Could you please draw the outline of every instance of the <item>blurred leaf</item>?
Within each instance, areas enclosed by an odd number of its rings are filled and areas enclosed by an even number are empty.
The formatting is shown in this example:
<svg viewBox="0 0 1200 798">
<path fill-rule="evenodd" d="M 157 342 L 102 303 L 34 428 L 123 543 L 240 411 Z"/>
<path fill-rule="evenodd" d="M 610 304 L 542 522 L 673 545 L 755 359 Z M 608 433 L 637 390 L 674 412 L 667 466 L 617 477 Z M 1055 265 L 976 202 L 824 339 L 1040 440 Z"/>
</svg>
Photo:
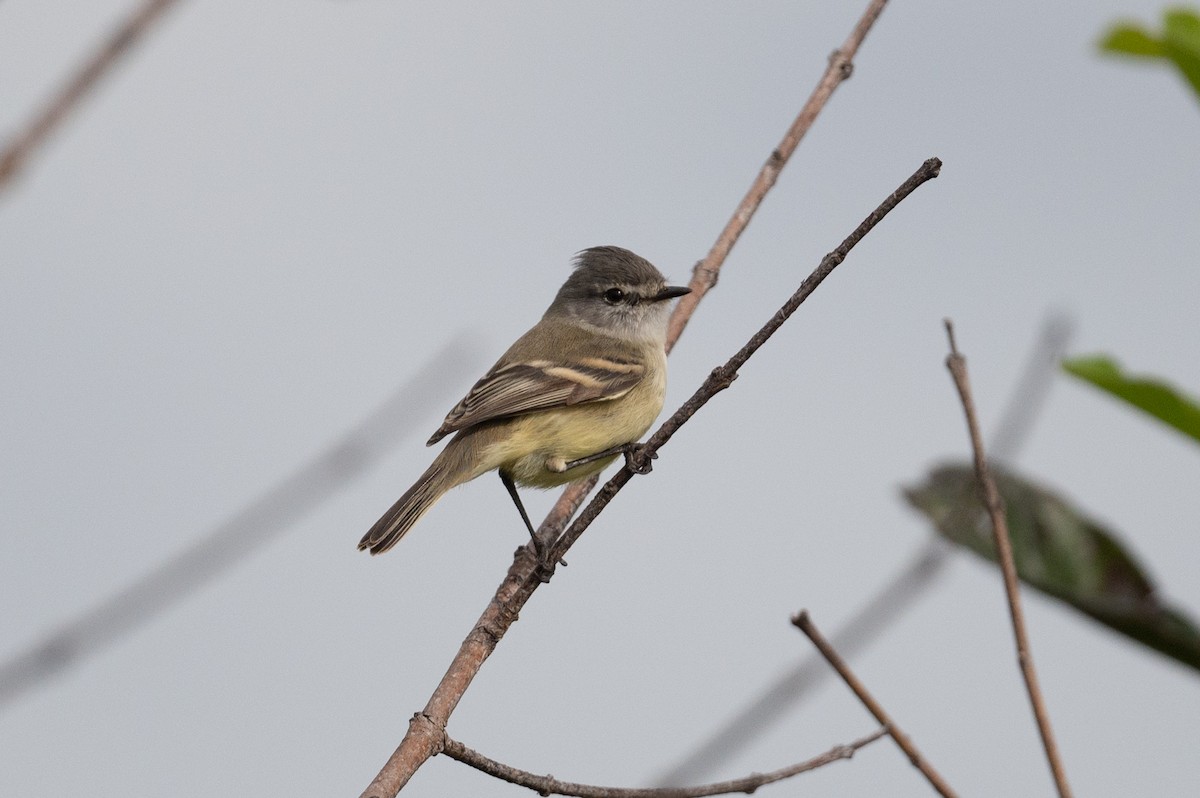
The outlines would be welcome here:
<svg viewBox="0 0 1200 798">
<path fill-rule="evenodd" d="M 1154 584 L 1129 550 L 1110 532 L 1049 491 L 993 466 L 993 474 L 1004 502 L 1017 572 L 1024 583 L 1068 604 L 1101 623 L 1196 670 L 1200 670 L 1200 631 L 1183 613 L 1158 600 Z M 946 465 L 933 470 L 924 484 L 903 491 L 909 502 L 932 520 L 939 534 L 991 561 L 996 559 L 990 522 L 981 501 L 973 468 L 965 465 Z"/>
<path fill-rule="evenodd" d="M 1164 24 L 1165 34 L 1164 38 L 1169 57 L 1176 63 L 1190 83 L 1194 92 L 1200 96 L 1200 17 L 1194 11 L 1186 9 L 1173 9 L 1166 11 Z"/>
<path fill-rule="evenodd" d="M 1180 392 L 1165 382 L 1143 377 L 1135 378 L 1123 373 L 1120 367 L 1113 359 L 1100 355 L 1064 360 L 1063 367 L 1068 373 L 1080 378 L 1125 401 L 1199 442 L 1200 438 L 1200 404 Z"/>
<path fill-rule="evenodd" d="M 1139 26 L 1132 24 L 1117 24 L 1111 28 L 1101 41 L 1099 45 L 1102 50 L 1127 55 L 1158 58 L 1165 57 L 1166 51 L 1162 43 L 1152 35 Z"/>
<path fill-rule="evenodd" d="M 1121 23 L 1113 26 L 1102 39 L 1099 45 L 1102 51 L 1124 55 L 1165 59 L 1175 64 L 1183 74 L 1196 94 L 1200 98 L 1200 16 L 1193 9 L 1175 8 L 1164 11 L 1163 34 L 1157 37 L 1137 24 Z"/>
</svg>

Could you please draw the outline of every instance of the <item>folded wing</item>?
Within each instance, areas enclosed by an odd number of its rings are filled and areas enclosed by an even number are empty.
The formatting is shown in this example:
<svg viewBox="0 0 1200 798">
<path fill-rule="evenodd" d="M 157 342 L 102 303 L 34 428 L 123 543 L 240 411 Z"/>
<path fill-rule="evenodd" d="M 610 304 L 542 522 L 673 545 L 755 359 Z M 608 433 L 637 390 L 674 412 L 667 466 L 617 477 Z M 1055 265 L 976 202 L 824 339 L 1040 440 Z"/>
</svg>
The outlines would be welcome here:
<svg viewBox="0 0 1200 798">
<path fill-rule="evenodd" d="M 447 416 L 442 425 L 429 440 L 427 445 L 432 445 L 453 432 L 490 420 L 518 415 L 551 408 L 619 398 L 635 387 L 645 374 L 645 365 L 634 360 L 611 358 L 583 358 L 568 365 L 544 360 L 499 364 L 473 386 L 470 392 Z"/>
</svg>

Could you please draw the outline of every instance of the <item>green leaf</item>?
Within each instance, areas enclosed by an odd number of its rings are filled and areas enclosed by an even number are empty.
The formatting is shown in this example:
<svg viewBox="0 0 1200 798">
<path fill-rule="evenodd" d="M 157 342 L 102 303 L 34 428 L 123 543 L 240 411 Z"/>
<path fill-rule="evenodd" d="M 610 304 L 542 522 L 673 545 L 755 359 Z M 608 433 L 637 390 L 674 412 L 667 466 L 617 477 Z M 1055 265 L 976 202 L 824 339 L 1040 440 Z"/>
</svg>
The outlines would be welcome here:
<svg viewBox="0 0 1200 798">
<path fill-rule="evenodd" d="M 1200 96 L 1200 17 L 1193 11 L 1186 9 L 1171 9 L 1164 13 L 1164 44 L 1169 58 L 1177 65 L 1191 85 L 1194 92 Z"/>
<path fill-rule="evenodd" d="M 1135 377 L 1124 374 L 1116 361 L 1102 354 L 1065 360 L 1062 365 L 1066 372 L 1092 384 L 1114 396 L 1127 402 L 1200 443 L 1200 403 L 1184 394 L 1165 382 L 1147 377 Z"/>
<path fill-rule="evenodd" d="M 1141 27 L 1133 24 L 1117 24 L 1112 27 L 1099 43 L 1101 50 L 1120 54 L 1144 57 L 1163 58 L 1166 54 L 1166 50 L 1162 42 Z"/>
<path fill-rule="evenodd" d="M 1061 601 L 1110 628 L 1195 669 L 1200 671 L 1200 631 L 1185 614 L 1160 600 L 1154 584 L 1130 550 L 1115 535 L 1048 490 L 993 466 L 993 476 L 1004 502 L 1017 573 L 1026 584 Z M 910 504 L 927 516 L 941 535 L 995 563 L 996 559 L 992 531 L 979 491 L 972 466 L 952 464 L 934 468 L 924 484 L 903 491 Z"/>
<path fill-rule="evenodd" d="M 1145 58 L 1157 58 L 1171 62 L 1181 71 L 1196 95 L 1200 98 L 1200 16 L 1193 9 L 1175 8 L 1164 11 L 1163 32 L 1161 36 L 1156 36 L 1139 25 L 1132 23 L 1119 23 L 1110 28 L 1098 45 L 1103 52 Z"/>
</svg>

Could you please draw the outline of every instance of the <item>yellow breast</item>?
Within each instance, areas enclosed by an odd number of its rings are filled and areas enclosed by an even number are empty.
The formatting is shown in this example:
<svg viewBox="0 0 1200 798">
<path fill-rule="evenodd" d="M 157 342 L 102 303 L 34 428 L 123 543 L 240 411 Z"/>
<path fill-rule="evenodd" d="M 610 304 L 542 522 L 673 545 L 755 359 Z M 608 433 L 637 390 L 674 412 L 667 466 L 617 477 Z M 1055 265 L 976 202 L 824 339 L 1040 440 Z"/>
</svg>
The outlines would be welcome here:
<svg viewBox="0 0 1200 798">
<path fill-rule="evenodd" d="M 518 484 L 536 487 L 552 487 L 596 473 L 612 462 L 611 458 L 583 465 L 565 472 L 556 472 L 545 467 L 548 460 L 571 461 L 638 440 L 644 435 L 661 411 L 665 394 L 665 355 L 659 353 L 658 362 L 648 363 L 645 378 L 624 395 L 614 399 L 562 407 L 532 413 L 512 419 L 509 434 L 498 437 L 485 459 L 511 474 Z"/>
</svg>

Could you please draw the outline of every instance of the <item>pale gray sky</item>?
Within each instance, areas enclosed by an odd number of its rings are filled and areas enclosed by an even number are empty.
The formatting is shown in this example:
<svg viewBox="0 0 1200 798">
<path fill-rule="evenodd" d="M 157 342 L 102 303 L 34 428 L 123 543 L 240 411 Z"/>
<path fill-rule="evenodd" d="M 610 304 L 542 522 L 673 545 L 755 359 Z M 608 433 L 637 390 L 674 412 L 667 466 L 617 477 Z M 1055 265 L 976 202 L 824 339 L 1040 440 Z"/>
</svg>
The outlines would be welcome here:
<svg viewBox="0 0 1200 798">
<path fill-rule="evenodd" d="M 0 712 L 0 791 L 6 795 L 357 795 L 393 750 L 526 537 L 498 480 L 488 477 L 450 494 L 393 552 L 374 559 L 354 550 L 359 537 L 430 461 L 422 441 L 499 351 L 540 316 L 578 249 L 607 242 L 631 248 L 685 281 L 860 13 L 860 3 L 404 4 L 359 2 L 186 2 L 112 75 L 0 201 L 0 525 L 0 659 L 10 656 L 188 545 L 352 427 L 458 334 L 478 342 L 385 462 L 220 579 L 97 657 L 32 691 Z M 574 781 L 643 784 L 692 749 L 810 649 L 787 618 L 803 606 L 830 633 L 922 545 L 929 531 L 898 496 L 934 462 L 967 454 L 962 416 L 944 368 L 943 316 L 955 318 L 985 425 L 995 422 L 1046 314 L 1062 310 L 1076 321 L 1074 352 L 1104 350 L 1200 394 L 1196 332 L 1200 107 L 1172 72 L 1098 58 L 1093 41 L 1118 15 L 1158 22 L 1160 5 L 1144 2 L 894 3 L 865 42 L 855 69 L 783 175 L 671 358 L 670 410 L 774 311 L 824 254 L 929 155 L 944 159 L 944 171 L 881 225 L 726 391 L 663 450 L 653 475 L 633 482 L 573 551 L 570 567 L 536 595 L 451 719 L 451 734 L 499 760 Z M 1018 674 L 998 575 L 963 554 L 915 609 L 854 662 L 864 680 L 962 795 L 1050 795 L 1051 787 Z M 1196 674 L 1122 640 L 1041 597 L 1027 593 L 1030 636 L 1067 768 L 1078 795 L 1174 794 L 1200 780 L 1195 731 L 1200 695 Z M 1018 463 L 1127 536 L 1172 599 L 1199 615 L 1200 450 L 1084 388 L 1060 379 Z M 130 3 L 9 0 L 0 5 L 0 131 L 13 131 Z M 871 731 L 874 722 L 840 683 L 831 682 L 716 775 L 723 778 L 781 766 Z M 927 796 L 930 790 L 894 747 L 882 741 L 855 758 L 762 794 Z M 442 758 L 422 768 L 406 794 L 500 796 L 524 794 Z M 526 504 L 540 518 L 555 496 L 529 493 Z"/>
</svg>

